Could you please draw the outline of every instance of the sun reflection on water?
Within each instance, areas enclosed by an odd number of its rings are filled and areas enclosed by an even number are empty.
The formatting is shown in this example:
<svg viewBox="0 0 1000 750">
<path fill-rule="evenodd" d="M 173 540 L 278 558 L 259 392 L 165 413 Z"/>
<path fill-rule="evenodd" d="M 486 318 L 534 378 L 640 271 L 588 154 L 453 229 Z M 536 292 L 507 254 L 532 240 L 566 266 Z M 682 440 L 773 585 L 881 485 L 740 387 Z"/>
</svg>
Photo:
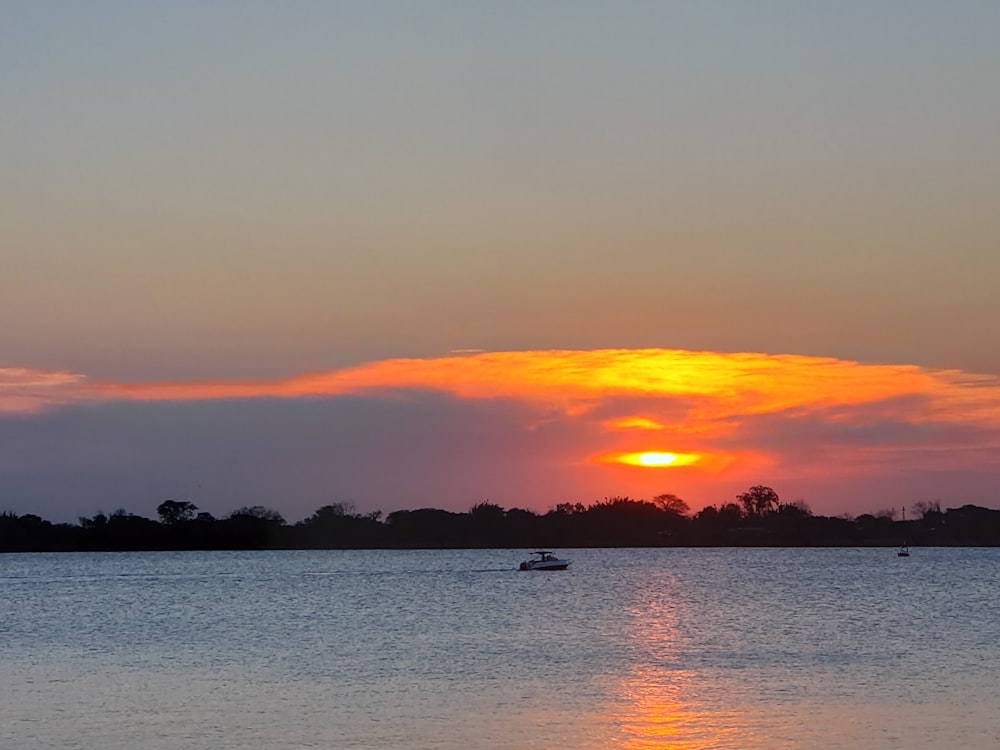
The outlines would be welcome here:
<svg viewBox="0 0 1000 750">
<path fill-rule="evenodd" d="M 621 716 L 622 740 L 621 747 L 627 750 L 716 750 L 720 748 L 747 748 L 758 746 L 747 734 L 745 717 L 734 711 L 722 711 L 702 704 L 692 698 L 691 693 L 696 676 L 692 673 L 649 666 L 636 669 L 623 686 L 622 695 L 630 712 Z"/>
<path fill-rule="evenodd" d="M 686 638 L 679 624 L 685 606 L 673 582 L 659 581 L 664 585 L 652 587 L 639 595 L 649 597 L 635 604 L 630 613 L 631 626 L 629 634 L 637 658 L 629 672 L 622 679 L 618 689 L 620 699 L 619 712 L 614 720 L 620 731 L 620 741 L 616 746 L 627 750 L 706 750 L 763 748 L 767 743 L 753 729 L 754 719 L 743 711 L 727 705 L 713 689 L 710 676 L 688 667 L 685 663 Z M 659 594 L 649 595 L 650 590 L 658 590 Z"/>
</svg>

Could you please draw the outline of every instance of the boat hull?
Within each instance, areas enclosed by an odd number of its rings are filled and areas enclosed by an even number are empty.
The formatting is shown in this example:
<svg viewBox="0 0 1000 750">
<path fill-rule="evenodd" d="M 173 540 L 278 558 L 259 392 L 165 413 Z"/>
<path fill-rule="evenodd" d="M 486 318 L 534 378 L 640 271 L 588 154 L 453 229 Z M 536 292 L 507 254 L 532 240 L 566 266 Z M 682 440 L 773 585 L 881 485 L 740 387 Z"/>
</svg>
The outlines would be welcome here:
<svg viewBox="0 0 1000 750">
<path fill-rule="evenodd" d="M 529 561 L 521 563 L 520 570 L 537 571 L 558 571 L 568 569 L 570 562 L 563 560 L 558 561 L 549 561 L 543 562 Z"/>
</svg>

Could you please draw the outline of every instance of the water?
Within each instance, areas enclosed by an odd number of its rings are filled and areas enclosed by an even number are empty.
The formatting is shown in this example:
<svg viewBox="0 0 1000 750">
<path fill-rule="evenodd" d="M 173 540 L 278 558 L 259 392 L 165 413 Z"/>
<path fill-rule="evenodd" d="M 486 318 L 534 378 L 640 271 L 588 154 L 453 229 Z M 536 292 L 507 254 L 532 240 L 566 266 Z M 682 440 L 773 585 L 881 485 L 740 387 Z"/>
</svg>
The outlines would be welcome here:
<svg viewBox="0 0 1000 750">
<path fill-rule="evenodd" d="M 0 555 L 0 748 L 160 749 L 213 748 L 459 749 L 616 748 L 994 748 L 1000 745 L 1000 623 L 995 606 L 1000 585 L 1000 549 L 921 549 L 902 559 L 889 549 L 566 550 L 574 566 L 561 574 L 517 572 L 524 551 L 345 551 Z"/>
</svg>

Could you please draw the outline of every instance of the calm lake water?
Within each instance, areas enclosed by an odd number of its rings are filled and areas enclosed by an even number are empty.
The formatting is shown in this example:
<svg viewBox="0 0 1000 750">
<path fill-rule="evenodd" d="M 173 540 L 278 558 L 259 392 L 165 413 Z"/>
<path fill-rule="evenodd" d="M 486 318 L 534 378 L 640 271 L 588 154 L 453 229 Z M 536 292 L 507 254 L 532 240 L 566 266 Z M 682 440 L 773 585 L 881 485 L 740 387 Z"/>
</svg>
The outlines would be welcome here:
<svg viewBox="0 0 1000 750">
<path fill-rule="evenodd" d="M 574 565 L 562 573 L 518 572 L 525 551 L 347 551 L 0 555 L 0 748 L 44 748 L 198 748 L 519 749 L 646 748 L 995 748 L 1000 746 L 1000 550 L 916 548 L 907 560 L 890 549 L 565 550 Z"/>
</svg>

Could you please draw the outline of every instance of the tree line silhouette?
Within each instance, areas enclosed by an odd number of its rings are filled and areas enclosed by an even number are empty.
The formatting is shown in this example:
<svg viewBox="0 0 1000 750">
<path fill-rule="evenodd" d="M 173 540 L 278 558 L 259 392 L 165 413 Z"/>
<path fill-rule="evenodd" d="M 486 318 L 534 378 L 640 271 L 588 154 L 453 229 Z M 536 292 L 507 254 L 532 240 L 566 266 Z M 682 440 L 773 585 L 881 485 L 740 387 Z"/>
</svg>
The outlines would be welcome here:
<svg viewBox="0 0 1000 750">
<path fill-rule="evenodd" d="M 380 511 L 359 514 L 348 502 L 323 506 L 304 520 L 289 525 L 277 511 L 261 506 L 243 507 L 220 519 L 201 511 L 190 501 L 165 500 L 157 508 L 159 521 L 122 511 L 80 518 L 78 524 L 52 523 L 33 514 L 0 513 L 0 552 L 71 551 L 291 549 L 406 549 L 718 546 L 895 546 L 905 542 L 912 546 L 1000 546 L 1000 511 L 971 505 L 941 510 L 939 502 L 915 504 L 908 520 L 897 520 L 893 509 L 857 516 L 815 516 L 803 501 L 784 503 L 773 489 L 759 484 L 736 496 L 734 501 L 691 513 L 686 502 L 670 493 L 646 501 L 614 496 L 591 504 L 563 503 L 544 513 L 480 502 L 464 513 L 431 508 L 395 511 L 384 517 Z"/>
</svg>

